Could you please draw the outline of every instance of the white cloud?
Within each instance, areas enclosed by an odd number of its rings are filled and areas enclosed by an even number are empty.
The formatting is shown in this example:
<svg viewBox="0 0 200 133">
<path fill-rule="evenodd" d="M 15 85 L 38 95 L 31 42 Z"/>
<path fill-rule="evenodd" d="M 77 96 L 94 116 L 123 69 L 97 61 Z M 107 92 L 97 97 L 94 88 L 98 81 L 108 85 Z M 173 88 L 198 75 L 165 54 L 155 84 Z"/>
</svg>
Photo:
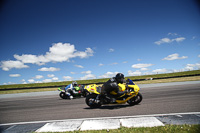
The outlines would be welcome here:
<svg viewBox="0 0 200 133">
<path fill-rule="evenodd" d="M 23 65 L 25 64 L 19 61 L 14 61 L 10 60 L 8 61 L 1 61 L 0 65 L 0 69 L 1 68 L 3 69 L 1 70 L 8 71 L 13 68 L 20 69 L 25 68 L 29 68 L 29 66 L 25 65 Z"/>
<path fill-rule="evenodd" d="M 36 75 L 35 77 L 36 79 L 40 79 L 44 77 L 41 75 Z"/>
<path fill-rule="evenodd" d="M 34 83 L 36 81 L 33 79 L 29 79 L 28 82 L 30 83 Z"/>
<path fill-rule="evenodd" d="M 52 78 L 56 75 L 52 74 L 49 74 L 47 76 L 50 78 Z"/>
<path fill-rule="evenodd" d="M 75 57 L 86 58 L 90 57 L 88 56 L 93 56 L 93 52 L 94 53 L 92 49 L 90 48 L 86 48 L 85 52 L 79 51 L 75 53 L 74 54 Z"/>
<path fill-rule="evenodd" d="M 117 65 L 119 63 L 115 62 L 110 64 L 108 65 Z"/>
<path fill-rule="evenodd" d="M 49 52 L 46 53 L 45 57 L 50 61 L 54 62 L 58 62 L 69 61 L 70 58 L 80 57 L 81 58 L 86 58 L 90 56 L 93 56 L 93 52 L 94 53 L 92 49 L 90 48 L 85 48 L 87 49 L 83 52 L 84 51 L 78 51 L 76 50 L 74 45 L 72 45 L 69 43 L 57 43 L 53 45 L 53 46 L 49 48 Z"/>
<path fill-rule="evenodd" d="M 196 38 L 196 36 L 193 36 L 191 40 L 197 39 Z"/>
<path fill-rule="evenodd" d="M 72 74 L 77 74 L 74 72 L 69 72 Z"/>
<path fill-rule="evenodd" d="M 143 75 L 152 75 L 154 73 L 150 72 L 144 72 Z"/>
<path fill-rule="evenodd" d="M 124 61 L 123 63 L 128 63 L 128 61 Z"/>
<path fill-rule="evenodd" d="M 168 43 L 172 42 L 171 39 L 167 38 L 164 38 L 160 39 L 160 40 L 155 42 L 155 44 L 159 45 L 163 43 Z"/>
<path fill-rule="evenodd" d="M 81 65 L 73 65 L 76 67 L 81 68 L 85 68 Z"/>
<path fill-rule="evenodd" d="M 51 72 L 56 71 L 60 71 L 60 68 L 50 67 L 51 68 L 44 67 L 37 70 L 40 71 L 53 71 Z"/>
<path fill-rule="evenodd" d="M 185 68 L 184 69 L 188 71 L 189 70 L 191 70 L 200 69 L 200 63 L 195 63 L 197 64 L 187 64 Z"/>
<path fill-rule="evenodd" d="M 197 56 L 200 58 L 200 55 Z"/>
<path fill-rule="evenodd" d="M 93 72 L 89 71 L 84 71 L 80 73 L 84 74 L 91 74 Z"/>
<path fill-rule="evenodd" d="M 185 56 L 179 57 L 179 54 L 175 53 L 175 54 L 168 55 L 168 56 L 162 59 L 163 60 L 172 60 L 181 59 L 185 59 L 189 57 L 187 56 Z"/>
<path fill-rule="evenodd" d="M 54 81 L 56 81 L 60 78 L 56 77 L 53 77 L 52 80 Z"/>
<path fill-rule="evenodd" d="M 20 77 L 22 75 L 18 74 L 11 74 L 8 76 L 13 77 Z"/>
<path fill-rule="evenodd" d="M 92 79 L 96 79 L 96 76 L 90 73 L 88 74 L 87 74 L 84 76 L 79 79 L 81 80 L 85 80 Z"/>
<path fill-rule="evenodd" d="M 7 83 L 2 83 L 5 85 L 15 84 L 17 83 L 9 82 Z"/>
<path fill-rule="evenodd" d="M 105 64 L 100 63 L 99 66 L 103 66 Z"/>
<path fill-rule="evenodd" d="M 180 42 L 185 40 L 185 38 L 184 37 L 180 37 L 178 38 L 172 39 L 172 43 L 173 41 Z"/>
<path fill-rule="evenodd" d="M 133 71 L 129 70 L 128 73 L 129 76 L 135 76 L 142 75 L 142 72 L 140 71 L 145 71 L 150 70 L 146 67 L 150 67 L 154 65 L 155 64 L 144 64 L 138 63 L 140 64 L 136 64 L 132 65 L 132 68 L 141 69 L 139 70 Z"/>
<path fill-rule="evenodd" d="M 79 79 L 81 80 L 94 79 L 96 79 L 96 76 L 92 74 L 92 71 L 84 71 L 80 73 L 85 74 L 87 74 Z"/>
<path fill-rule="evenodd" d="M 168 33 L 168 35 L 177 36 L 179 34 L 175 33 Z"/>
<path fill-rule="evenodd" d="M 52 79 L 44 79 L 42 82 L 46 83 L 49 82 L 53 82 Z"/>
<path fill-rule="evenodd" d="M 141 68 L 141 71 L 146 71 L 150 69 L 147 68 Z"/>
<path fill-rule="evenodd" d="M 35 83 L 44 83 L 41 81 L 35 81 Z"/>
<path fill-rule="evenodd" d="M 189 71 L 196 70 L 200 70 L 200 63 L 196 63 L 194 64 L 186 64 L 184 68 L 178 69 L 173 69 L 173 72 L 178 72 Z"/>
<path fill-rule="evenodd" d="M 176 38 L 172 39 L 168 38 L 163 38 L 158 41 L 154 42 L 155 44 L 160 45 L 164 43 L 171 43 L 175 41 L 176 42 L 180 42 L 185 40 L 187 38 L 181 37 Z"/>
<path fill-rule="evenodd" d="M 114 52 L 115 50 L 111 48 L 110 47 L 109 52 Z"/>
<path fill-rule="evenodd" d="M 116 76 L 117 73 L 120 73 L 118 72 L 108 72 L 100 76 L 98 77 L 100 78 L 110 78 Z"/>
<path fill-rule="evenodd" d="M 142 72 L 138 71 L 140 70 L 133 71 L 129 70 L 128 72 L 128 76 L 135 76 L 142 75 Z"/>
<path fill-rule="evenodd" d="M 44 65 L 46 63 L 50 61 L 42 55 L 38 56 L 29 54 L 24 54 L 20 56 L 16 54 L 15 53 L 14 58 L 24 63 L 28 63 L 40 65 Z"/>
<path fill-rule="evenodd" d="M 133 67 L 131 68 L 144 68 L 149 67 L 155 65 L 153 64 L 135 64 L 131 66 Z"/>
<path fill-rule="evenodd" d="M 164 68 L 162 69 L 158 69 L 151 71 L 154 73 L 166 73 L 170 71 Z"/>
<path fill-rule="evenodd" d="M 63 76 L 63 79 L 66 81 L 72 81 L 74 79 L 72 77 L 68 76 Z"/>
<path fill-rule="evenodd" d="M 185 68 L 183 69 L 188 70 L 194 70 L 194 67 L 196 67 L 192 64 L 187 64 Z"/>
<path fill-rule="evenodd" d="M 22 84 L 26 84 L 28 83 L 24 80 L 26 79 L 23 79 L 21 80 Z"/>
<path fill-rule="evenodd" d="M 1 67 L 3 71 L 8 71 L 13 68 L 19 68 L 17 69 L 24 68 L 28 68 L 28 66 L 26 65 L 24 65 L 24 63 L 28 63 L 40 65 L 44 65 L 45 63 L 52 62 L 59 62 L 70 61 L 71 58 L 77 58 L 75 57 L 83 58 L 87 58 L 91 56 L 93 56 L 94 51 L 90 48 L 86 48 L 86 50 L 84 51 L 78 51 L 76 50 L 74 45 L 72 45 L 69 43 L 54 43 L 51 48 L 50 46 L 48 53 L 47 51 L 46 54 L 42 55 L 38 55 L 26 54 L 19 55 L 15 54 L 14 57 L 17 61 L 1 61 L 0 69 Z"/>
</svg>

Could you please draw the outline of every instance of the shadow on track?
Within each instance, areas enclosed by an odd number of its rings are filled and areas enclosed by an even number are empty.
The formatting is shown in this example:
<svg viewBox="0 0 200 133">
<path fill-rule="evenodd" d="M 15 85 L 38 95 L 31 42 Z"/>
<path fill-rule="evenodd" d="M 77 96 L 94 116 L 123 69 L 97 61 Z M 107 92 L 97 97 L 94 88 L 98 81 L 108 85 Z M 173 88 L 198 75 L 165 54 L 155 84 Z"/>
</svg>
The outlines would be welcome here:
<svg viewBox="0 0 200 133">
<path fill-rule="evenodd" d="M 111 110 L 125 108 L 130 107 L 134 107 L 127 104 L 123 104 L 125 105 L 104 105 L 98 108 L 93 108 L 87 107 L 83 109 L 94 109 L 92 110 L 97 109 L 106 109 Z M 139 104 L 137 105 L 133 105 L 136 106 L 141 105 Z"/>
</svg>

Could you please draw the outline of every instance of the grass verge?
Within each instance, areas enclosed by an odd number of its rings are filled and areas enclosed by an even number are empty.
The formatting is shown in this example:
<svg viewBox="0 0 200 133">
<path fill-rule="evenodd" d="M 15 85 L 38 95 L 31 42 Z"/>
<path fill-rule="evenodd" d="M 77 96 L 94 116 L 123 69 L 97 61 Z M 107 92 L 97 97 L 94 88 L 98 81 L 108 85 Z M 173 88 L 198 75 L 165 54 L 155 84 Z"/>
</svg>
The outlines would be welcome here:
<svg viewBox="0 0 200 133">
<path fill-rule="evenodd" d="M 81 131 L 65 132 L 63 133 L 200 133 L 200 125 L 164 125 L 166 126 L 155 127 L 151 127 L 135 128 L 130 128 L 122 127 L 118 129 L 106 130 L 97 130 Z"/>
<path fill-rule="evenodd" d="M 194 76 L 192 77 L 183 77 L 177 78 L 163 79 L 153 80 L 137 81 L 134 83 L 139 84 L 146 84 L 161 83 L 173 82 L 177 82 L 192 81 L 197 81 L 199 80 L 200 82 L 200 76 Z M 44 88 L 32 89 L 14 90 L 10 90 L 0 91 L 0 94 L 6 94 L 21 93 L 35 92 L 50 91 L 55 91 L 59 88 L 57 87 L 53 88 Z"/>
<path fill-rule="evenodd" d="M 0 94 L 10 94 L 19 93 L 23 93 L 36 92 L 40 92 L 51 91 L 55 91 L 59 89 L 57 88 L 40 88 L 38 89 L 30 89 L 16 90 L 10 90 L 0 91 Z"/>
<path fill-rule="evenodd" d="M 150 75 L 136 76 L 126 77 L 126 79 L 129 78 L 134 81 L 138 81 L 142 79 L 146 79 L 151 78 L 155 79 L 162 78 L 182 77 L 187 76 L 199 76 L 200 74 L 200 70 L 195 70 L 193 71 L 189 71 L 173 73 L 160 74 Z M 28 89 L 34 88 L 41 87 L 39 88 L 51 87 L 64 86 L 68 84 L 71 84 L 72 81 L 64 81 L 62 82 L 58 82 L 42 83 L 25 84 L 21 84 L 5 85 L 0 85 L 0 90 L 3 89 L 7 89 L 14 88 L 18 89 L 23 88 L 30 88 Z M 84 80 L 78 80 L 77 83 L 79 84 L 83 84 L 100 83 L 105 82 L 110 78 L 106 78 L 104 79 L 100 79 Z"/>
<path fill-rule="evenodd" d="M 137 84 L 146 84 L 161 83 L 176 82 L 192 81 L 200 81 L 200 76 L 195 76 L 191 77 L 184 77 L 176 78 L 164 79 L 152 80 L 138 81 L 134 82 Z"/>
</svg>

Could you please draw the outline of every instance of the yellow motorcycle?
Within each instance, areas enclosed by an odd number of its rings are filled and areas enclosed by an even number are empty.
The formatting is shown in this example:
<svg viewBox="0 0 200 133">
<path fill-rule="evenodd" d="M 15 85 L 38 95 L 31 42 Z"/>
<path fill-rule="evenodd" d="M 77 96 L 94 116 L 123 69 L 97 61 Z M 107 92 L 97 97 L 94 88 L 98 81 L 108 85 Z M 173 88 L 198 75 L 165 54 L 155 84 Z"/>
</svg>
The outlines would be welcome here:
<svg viewBox="0 0 200 133">
<path fill-rule="evenodd" d="M 117 95 L 114 91 L 110 93 L 110 94 L 114 96 L 116 95 L 116 101 L 115 103 L 111 103 L 110 99 L 108 99 L 106 95 L 102 95 L 99 97 L 99 101 L 101 102 L 97 102 L 96 98 L 101 92 L 101 86 L 94 84 L 90 84 L 92 85 L 85 86 L 86 91 L 87 89 L 88 95 L 86 97 L 85 101 L 87 105 L 91 108 L 98 108 L 102 106 L 100 105 L 111 104 L 123 104 L 127 103 L 131 106 L 138 104 L 142 101 L 143 98 L 141 93 L 139 93 L 140 88 L 135 83 L 134 84 L 132 80 L 128 79 L 126 83 L 127 84 L 118 84 L 120 91 L 125 91 L 127 89 L 128 91 L 129 92 L 117 97 Z"/>
</svg>

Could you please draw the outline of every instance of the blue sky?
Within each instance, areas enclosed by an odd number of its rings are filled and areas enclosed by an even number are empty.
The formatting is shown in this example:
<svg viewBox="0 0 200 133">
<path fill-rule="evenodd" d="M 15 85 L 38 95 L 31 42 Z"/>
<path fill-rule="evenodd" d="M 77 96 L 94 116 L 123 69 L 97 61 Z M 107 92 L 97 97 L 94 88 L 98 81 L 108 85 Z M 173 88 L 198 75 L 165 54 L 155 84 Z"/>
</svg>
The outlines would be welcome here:
<svg viewBox="0 0 200 133">
<path fill-rule="evenodd" d="M 128 76 L 174 72 L 180 71 L 195 70 L 200 69 L 200 4 L 195 0 L 101 0 L 6 0 L 1 2 L 0 17 L 0 84 L 16 84 L 31 83 L 52 82 L 101 78 L 108 78 L 114 76 L 117 72 L 121 72 Z"/>
</svg>

